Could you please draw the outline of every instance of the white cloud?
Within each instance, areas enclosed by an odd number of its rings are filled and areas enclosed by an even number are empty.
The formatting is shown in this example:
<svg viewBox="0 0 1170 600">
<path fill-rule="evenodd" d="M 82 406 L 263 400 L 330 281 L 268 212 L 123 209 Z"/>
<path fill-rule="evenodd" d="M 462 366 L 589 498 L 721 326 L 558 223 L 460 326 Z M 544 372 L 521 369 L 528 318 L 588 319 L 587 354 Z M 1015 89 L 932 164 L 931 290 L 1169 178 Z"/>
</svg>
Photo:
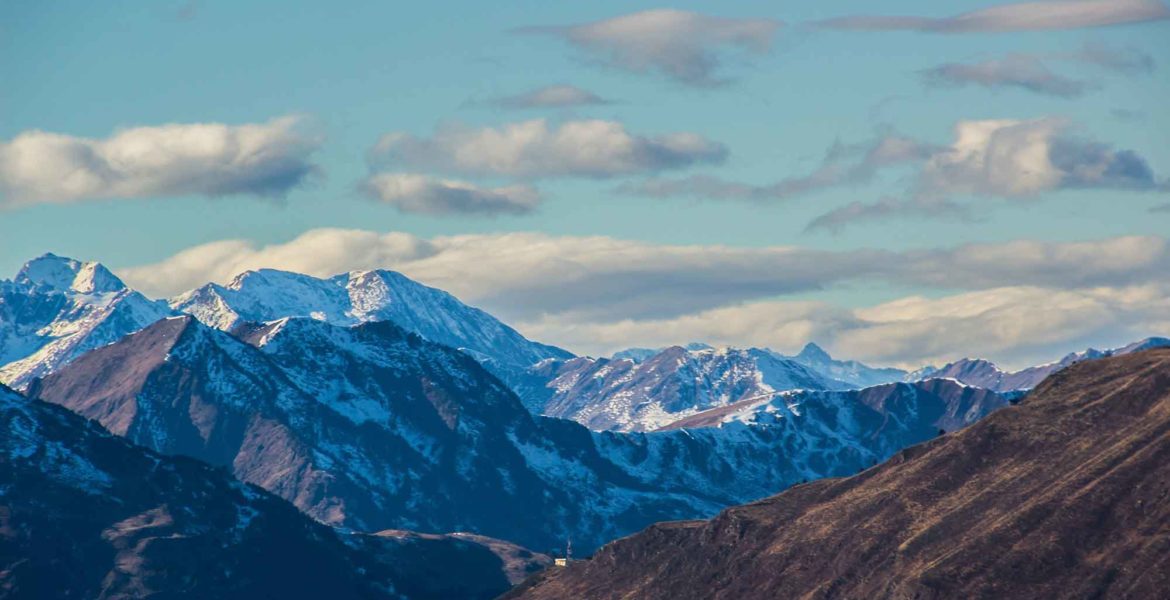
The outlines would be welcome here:
<svg viewBox="0 0 1170 600">
<path fill-rule="evenodd" d="M 508 96 L 496 99 L 493 103 L 501 107 L 511 109 L 562 108 L 577 106 L 598 105 L 607 104 L 608 101 L 589 91 L 572 85 L 561 84 L 542 87 L 512 96 Z"/>
<path fill-rule="evenodd" d="M 175 124 L 119 130 L 106 139 L 92 139 L 39 131 L 27 131 L 0 146 L 0 207 L 45 203 L 64 203 L 103 198 L 131 198 L 188 194 L 208 196 L 243 195 L 281 197 L 319 169 L 310 162 L 310 155 L 318 149 L 323 139 L 305 132 L 298 117 L 283 117 L 261 124 L 230 125 L 218 124 Z"/>
<path fill-rule="evenodd" d="M 716 17 L 678 10 L 655 9 L 577 25 L 521 28 L 519 32 L 554 35 L 593 55 L 611 66 L 639 73 L 657 71 L 679 82 L 694 85 L 712 85 L 723 81 L 715 75 L 720 66 L 722 52 L 736 50 L 759 54 L 766 53 L 781 22 L 770 19 L 737 19 Z"/>
<path fill-rule="evenodd" d="M 1131 151 L 1116 151 L 1103 144 L 1073 137 L 1066 133 L 1069 124 L 1059 119 L 1046 118 L 1030 120 L 1004 120 L 960 121 L 955 128 L 955 141 L 951 147 L 932 156 L 923 169 L 919 184 L 923 194 L 968 194 L 1007 197 L 1026 197 L 1057 188 L 1087 187 L 1133 189 L 1153 189 L 1158 187 L 1151 169 L 1143 158 Z"/>
<path fill-rule="evenodd" d="M 1057 358 L 1069 349 L 1092 344 L 1118 344 L 1165 331 L 1161 329 L 1170 317 L 1169 287 L 1162 283 L 1120 287 L 1081 288 L 1064 290 L 1027 286 L 988 289 L 938 298 L 911 297 L 853 311 L 860 323 L 836 334 L 833 345 L 846 351 L 875 360 L 912 364 L 928 362 L 939 363 L 965 356 L 988 356 L 1019 366 Z"/>
<path fill-rule="evenodd" d="M 836 231 L 853 222 L 902 215 L 940 217 L 969 216 L 971 206 L 954 200 L 957 195 L 1030 200 L 1046 192 L 1065 189 L 1090 188 L 1141 191 L 1165 190 L 1168 184 L 1157 180 L 1146 159 L 1132 150 L 1116 150 L 1106 144 L 1073 135 L 1067 121 L 1053 117 L 1028 120 L 1011 119 L 960 121 L 954 126 L 954 140 L 949 147 L 929 149 L 907 197 L 886 197 L 874 202 L 855 201 L 822 214 L 809 223 L 808 228 Z"/>
<path fill-rule="evenodd" d="M 526 214 L 534 211 L 541 202 L 540 193 L 529 185 L 516 185 L 492 188 L 483 187 L 462 181 L 438 179 L 423 175 L 404 173 L 378 173 L 367 178 L 362 186 L 367 195 L 379 201 L 393 206 L 401 212 L 434 215 L 479 215 L 492 216 L 506 214 Z"/>
<path fill-rule="evenodd" d="M 1160 0 L 1058 0 L 1058 1 L 1006 4 L 949 17 L 937 18 L 910 16 L 888 16 L 854 15 L 821 21 L 820 26 L 838 29 L 874 31 L 889 30 L 906 30 L 941 33 L 1024 31 L 1077 29 L 1170 19 L 1170 9 Z"/>
<path fill-rule="evenodd" d="M 727 155 L 726 147 L 693 133 L 673 133 L 654 136 L 640 136 L 629 134 L 621 123 L 602 120 L 584 120 L 566 121 L 551 128 L 544 118 L 508 124 L 497 128 L 449 128 L 441 130 L 429 139 L 402 133 L 385 134 L 368 155 L 372 165 L 401 165 L 472 174 L 535 177 L 577 176 L 604 177 L 685 167 L 695 164 L 721 162 Z"/>
</svg>

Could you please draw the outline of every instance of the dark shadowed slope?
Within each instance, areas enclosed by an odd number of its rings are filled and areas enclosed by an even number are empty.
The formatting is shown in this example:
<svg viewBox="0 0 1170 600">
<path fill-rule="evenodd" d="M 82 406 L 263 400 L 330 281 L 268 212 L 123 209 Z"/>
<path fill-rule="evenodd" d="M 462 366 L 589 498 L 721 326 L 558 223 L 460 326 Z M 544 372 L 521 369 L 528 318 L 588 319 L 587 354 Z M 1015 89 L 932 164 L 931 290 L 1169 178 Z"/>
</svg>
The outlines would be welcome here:
<svg viewBox="0 0 1170 600">
<path fill-rule="evenodd" d="M 0 385 L 0 579 L 0 597 L 39 598 L 116 598 L 148 596 L 206 598 L 490 598 L 507 589 L 520 573 L 549 560 L 504 542 L 473 536 L 389 536 L 341 535 L 299 513 L 293 506 L 257 488 L 241 484 L 224 471 L 190 459 L 165 457 L 135 446 L 60 407 L 25 399 Z"/>
<path fill-rule="evenodd" d="M 1018 406 L 1002 410 L 968 428 L 901 452 L 885 463 L 856 476 L 801 485 L 766 500 L 727 510 L 711 521 L 663 523 L 602 548 L 592 560 L 547 572 L 511 594 L 517 598 L 716 598 L 749 600 L 761 598 L 1164 598 L 1170 587 L 1170 348 L 1075 364 L 1049 378 Z"/>
</svg>

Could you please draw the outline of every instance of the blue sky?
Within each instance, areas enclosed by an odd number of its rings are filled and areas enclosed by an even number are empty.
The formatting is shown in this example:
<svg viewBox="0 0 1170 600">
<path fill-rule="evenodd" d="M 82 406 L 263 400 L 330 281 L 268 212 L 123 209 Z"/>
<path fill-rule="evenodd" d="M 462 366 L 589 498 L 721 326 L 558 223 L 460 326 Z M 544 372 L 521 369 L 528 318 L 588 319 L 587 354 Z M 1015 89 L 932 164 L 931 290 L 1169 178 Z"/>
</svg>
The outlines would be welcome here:
<svg viewBox="0 0 1170 600">
<path fill-rule="evenodd" d="M 729 80 L 715 86 L 608 60 L 604 48 L 574 43 L 566 32 L 520 33 L 518 27 L 580 25 L 665 7 L 656 4 L 512 2 L 397 3 L 207 2 L 5 3 L 0 12 L 0 145 L 32 130 L 105 140 L 120 129 L 179 123 L 261 124 L 286 115 L 299 115 L 298 134 L 314 140 L 303 159 L 315 172 L 275 198 L 239 192 L 215 197 L 165 185 L 109 197 L 13 201 L 32 192 L 14 185 L 11 168 L 0 191 L 0 273 L 13 273 L 30 257 L 48 251 L 101 261 L 118 270 L 160 264 L 179 251 L 220 240 L 243 240 L 257 248 L 287 242 L 314 228 L 339 228 L 410 234 L 419 238 L 525 232 L 560 238 L 599 236 L 656 247 L 689 245 L 765 249 L 783 245 L 836 254 L 862 249 L 937 251 L 969 244 L 1096 242 L 1135 235 L 1157 245 L 1170 224 L 1170 212 L 1149 210 L 1170 202 L 1164 184 L 1170 169 L 1170 114 L 1163 108 L 1170 95 L 1170 21 L 1155 17 L 1104 27 L 1063 26 L 1044 30 L 944 32 L 858 30 L 819 26 L 821 20 L 877 11 L 872 3 L 727 2 L 670 4 L 669 9 L 753 23 L 783 21 L 760 52 L 716 41 L 707 48 L 717 60 L 711 75 Z M 726 158 L 610 176 L 470 172 L 432 157 L 395 153 L 389 169 L 431 177 L 449 177 L 481 188 L 532 186 L 543 200 L 525 215 L 454 211 L 439 215 L 404 211 L 361 190 L 372 171 L 367 155 L 383 134 L 401 131 L 427 141 L 441 128 L 470 130 L 541 118 L 551 126 L 593 118 L 618 123 L 632 136 L 693 133 L 726 149 Z M 815 170 L 832 143 L 857 144 L 895 134 L 938 149 L 953 144 L 955 123 L 992 119 L 1052 120 L 1055 136 L 1080 153 L 1132 151 L 1152 172 L 1151 185 L 1082 183 L 1048 187 L 1026 194 L 1000 193 L 970 181 L 924 184 L 919 162 L 879 168 L 871 179 L 783 198 L 648 197 L 617 188 L 645 181 L 700 175 L 763 186 Z M 597 329 L 632 319 L 674 319 L 680 315 L 615 314 L 584 322 L 551 309 L 512 310 L 507 296 L 456 284 L 451 273 L 387 264 L 467 297 L 516 320 L 526 333 L 596 352 L 627 343 L 654 344 L 710 330 L 676 326 L 667 333 L 604 334 Z M 762 301 L 815 302 L 852 310 L 915 295 L 941 299 L 975 287 L 923 282 L 924 277 L 852 277 L 794 291 L 747 293 L 695 311 Z M 941 65 L 973 65 L 1021 55 L 1085 89 L 1065 96 L 1008 86 L 929 85 L 923 72 Z M 1023 348 L 1003 340 L 984 347 L 1008 361 L 1021 361 L 1083 342 L 1111 343 L 1170 320 L 1158 310 L 1122 327 L 1087 331 Z M 517 110 L 502 108 L 495 100 L 554 84 L 575 85 L 611 102 L 605 104 Z M 847 205 L 913 197 L 916 203 L 883 218 L 850 219 L 839 230 L 807 229 L 813 219 Z M 881 3 L 881 14 L 942 17 L 988 8 L 988 2 L 894 2 Z M 817 327 L 843 350 L 895 363 L 937 359 L 939 352 L 884 352 Z M 1108 68 L 1084 58 L 1089 47 L 1134 60 L 1138 66 Z M 793 345 L 798 333 L 721 341 Z M 1107 282 L 1117 288 L 1164 283 L 1115 273 Z M 927 210 L 941 200 L 962 206 L 966 215 Z M 1083 280 L 1045 284 L 1061 291 L 1085 289 Z M 334 265 L 338 270 L 373 266 L 356 259 Z M 985 287 L 1027 285 L 1026 275 Z M 1138 1 L 1133 8 L 1144 15 L 1161 4 Z M 154 276 L 155 294 L 174 291 Z M 1076 2 L 1050 5 L 1057 16 Z M 206 279 L 225 275 L 208 268 Z"/>
</svg>

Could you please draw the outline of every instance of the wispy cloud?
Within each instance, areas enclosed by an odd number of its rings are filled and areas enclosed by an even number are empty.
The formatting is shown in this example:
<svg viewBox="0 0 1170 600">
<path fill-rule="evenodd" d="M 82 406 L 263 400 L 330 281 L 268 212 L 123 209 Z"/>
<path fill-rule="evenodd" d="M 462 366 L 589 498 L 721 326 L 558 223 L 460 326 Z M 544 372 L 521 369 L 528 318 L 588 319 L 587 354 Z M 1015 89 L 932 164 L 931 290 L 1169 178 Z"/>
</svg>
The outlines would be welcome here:
<svg viewBox="0 0 1170 600">
<path fill-rule="evenodd" d="M 542 87 L 518 94 L 494 99 L 490 104 L 508 109 L 566 108 L 577 106 L 604 105 L 609 103 L 609 101 L 589 91 L 576 86 L 565 84 L 559 84 Z"/>
<path fill-rule="evenodd" d="M 731 181 L 707 175 L 698 175 L 676 179 L 654 178 L 619 186 L 616 191 L 652 197 L 691 197 L 699 199 L 734 200 L 782 200 L 833 187 L 862 184 L 871 181 L 879 170 L 901 164 L 920 162 L 928 157 L 933 150 L 930 145 L 895 134 L 886 134 L 869 141 L 853 144 L 834 143 L 826 152 L 819 166 L 811 172 L 782 179 L 773 183 L 757 185 Z"/>
<path fill-rule="evenodd" d="M 1050 66 L 1050 62 L 1078 63 L 1126 75 L 1143 75 L 1153 71 L 1155 64 L 1152 56 L 1140 50 L 1113 46 L 1099 42 L 1088 42 L 1075 52 L 1040 54 L 1017 53 L 998 58 L 969 63 L 947 63 L 922 71 L 924 83 L 936 87 L 955 87 L 976 85 L 991 89 L 1014 88 L 1055 97 L 1074 98 L 1101 87 L 1098 82 L 1075 78 L 1055 72 Z"/>
<path fill-rule="evenodd" d="M 405 213 L 423 214 L 439 216 L 454 215 L 472 215 L 493 216 L 509 214 L 517 215 L 531 213 L 539 206 L 542 198 L 536 189 L 527 185 L 517 185 L 489 188 L 462 181 L 439 179 L 417 174 L 401 173 L 380 173 L 369 176 L 362 184 L 362 190 L 370 197 L 392 206 Z"/>
<path fill-rule="evenodd" d="M 649 136 L 632 135 L 620 122 L 600 120 L 567 121 L 553 126 L 542 119 L 507 124 L 496 128 L 446 128 L 427 139 L 403 133 L 385 134 L 368 154 L 371 166 L 399 165 L 478 175 L 495 175 L 525 177 L 558 177 L 565 176 L 606 177 L 679 168 L 697 164 L 721 163 L 728 153 L 724 146 L 696 134 L 683 132 Z"/>
<path fill-rule="evenodd" d="M 971 212 L 969 207 L 947 199 L 918 197 L 902 198 L 887 196 L 873 202 L 854 201 L 818 216 L 808 223 L 805 228 L 806 232 L 822 230 L 838 233 L 853 222 L 881 220 L 902 216 L 941 218 L 970 218 Z"/>
<path fill-rule="evenodd" d="M 322 137 L 306 132 L 299 117 L 283 117 L 261 124 L 227 125 L 214 123 L 198 124 L 175 124 L 119 130 L 106 139 L 93 139 L 40 131 L 28 131 L 7 142 L 0 142 L 0 208 L 40 203 L 67 203 L 93 199 L 188 195 L 216 196 L 245 195 L 280 198 L 320 169 L 309 160 L 323 141 Z"/>
<path fill-rule="evenodd" d="M 1041 59 L 1031 55 L 1015 54 L 999 59 L 994 59 L 973 63 L 946 63 L 921 72 L 926 85 L 937 87 L 975 85 L 987 88 L 1017 88 L 1045 95 L 1067 98 L 1077 97 L 1094 88 L 1094 84 L 1057 74 L 1048 68 Z"/>
<path fill-rule="evenodd" d="M 1067 59 L 1090 64 L 1109 70 L 1129 74 L 1147 74 L 1153 71 L 1155 67 L 1155 61 L 1153 57 L 1144 51 L 1134 48 L 1118 47 L 1096 41 L 1085 43 L 1080 50 L 1065 56 Z"/>
<path fill-rule="evenodd" d="M 821 21 L 819 26 L 836 29 L 874 31 L 902 30 L 939 33 L 995 32 L 1080 29 L 1170 19 L 1170 9 L 1160 0 L 1062 0 L 1058 1 L 1007 4 L 948 17 L 850 15 Z"/>
<path fill-rule="evenodd" d="M 770 19 L 738 19 L 717 17 L 670 9 L 658 9 L 633 13 L 599 21 L 574 25 L 526 27 L 516 30 L 520 33 L 557 36 L 610 66 L 640 73 L 658 72 L 684 84 L 706 86 L 726 82 L 717 74 L 721 66 L 721 55 L 728 50 L 738 50 L 756 54 L 767 53 L 781 22 Z"/>
</svg>

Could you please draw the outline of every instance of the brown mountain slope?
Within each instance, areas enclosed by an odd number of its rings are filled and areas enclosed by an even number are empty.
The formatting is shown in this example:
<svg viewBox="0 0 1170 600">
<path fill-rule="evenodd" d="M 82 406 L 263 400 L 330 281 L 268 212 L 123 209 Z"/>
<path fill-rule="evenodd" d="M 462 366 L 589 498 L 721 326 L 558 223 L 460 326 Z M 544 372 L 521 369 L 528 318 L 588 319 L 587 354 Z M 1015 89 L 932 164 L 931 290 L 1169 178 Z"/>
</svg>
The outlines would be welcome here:
<svg viewBox="0 0 1170 600">
<path fill-rule="evenodd" d="M 885 463 L 855 476 L 800 485 L 767 500 L 726 510 L 711 521 L 661 523 L 604 547 L 590 560 L 546 571 L 510 593 L 512 598 L 718 599 L 832 598 L 1165 598 L 1170 586 L 1170 349 L 1162 349 L 1078 364 L 1049 378 L 1018 406 L 1003 409 L 971 427 L 904 450 Z"/>
</svg>

